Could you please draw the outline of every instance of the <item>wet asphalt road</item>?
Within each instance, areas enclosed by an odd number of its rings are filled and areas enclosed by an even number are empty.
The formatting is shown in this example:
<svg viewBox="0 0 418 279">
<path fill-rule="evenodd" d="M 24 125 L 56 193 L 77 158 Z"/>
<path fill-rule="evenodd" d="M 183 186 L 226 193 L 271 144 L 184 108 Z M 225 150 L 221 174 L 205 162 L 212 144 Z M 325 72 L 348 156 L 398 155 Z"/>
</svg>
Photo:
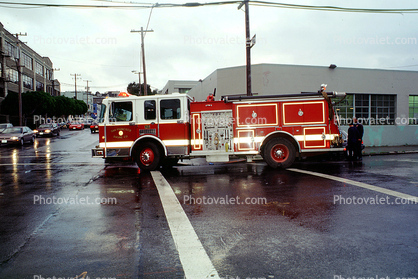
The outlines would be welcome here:
<svg viewBox="0 0 418 279">
<path fill-rule="evenodd" d="M 418 278 L 418 205 L 389 194 L 352 184 L 310 174 L 295 172 L 302 170 L 325 174 L 391 190 L 397 193 L 418 197 L 418 154 L 365 157 L 361 164 L 342 161 L 303 162 L 293 165 L 294 170 L 270 170 L 264 162 L 199 165 L 202 161 L 185 162 L 180 166 L 161 171 L 170 186 L 220 278 L 377 278 Z M 58 138 L 37 139 L 34 145 L 27 144 L 23 147 L 0 147 L 0 278 L 170 278 L 184 278 L 185 272 L 180 257 L 182 244 L 175 242 L 153 177 L 148 173 L 140 173 L 134 164 L 105 164 L 102 159 L 91 158 L 90 150 L 97 142 L 98 135 L 85 131 L 63 131 Z"/>
</svg>

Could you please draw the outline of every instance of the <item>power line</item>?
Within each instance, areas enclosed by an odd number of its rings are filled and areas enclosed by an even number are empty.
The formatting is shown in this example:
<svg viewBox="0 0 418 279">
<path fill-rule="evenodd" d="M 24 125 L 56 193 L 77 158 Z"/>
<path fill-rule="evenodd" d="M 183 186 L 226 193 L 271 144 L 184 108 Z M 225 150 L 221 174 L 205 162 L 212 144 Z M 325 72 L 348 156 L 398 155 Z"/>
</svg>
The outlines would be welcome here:
<svg viewBox="0 0 418 279">
<path fill-rule="evenodd" d="M 136 9 L 170 8 L 177 7 L 193 7 L 212 6 L 221 5 L 238 4 L 243 1 L 228 1 L 206 2 L 202 3 L 196 2 L 189 2 L 180 4 L 168 3 L 145 3 L 118 5 L 96 5 L 74 4 L 59 4 L 37 3 L 10 2 L 4 1 L 0 1 L 0 5 L 10 5 L 9 8 L 32 7 L 42 7 L 65 8 L 93 8 Z M 361 13 L 378 13 L 393 14 L 414 13 L 418 13 L 418 8 L 387 9 L 369 8 L 352 8 L 333 6 L 321 6 L 307 5 L 291 4 L 275 2 L 251 0 L 249 5 L 291 9 L 298 9 L 320 11 L 342 12 Z M 115 3 L 121 3 L 120 1 Z"/>
<path fill-rule="evenodd" d="M 117 87 L 126 86 L 126 83 L 122 83 L 124 84 L 112 85 L 102 85 L 104 86 L 95 85 L 93 86 L 89 85 L 89 88 L 110 88 Z M 74 87 L 74 84 L 67 83 L 63 82 L 60 82 L 60 86 L 61 85 L 69 87 Z M 81 85 L 77 85 L 77 88 L 82 88 L 85 86 Z"/>
<path fill-rule="evenodd" d="M 76 60 L 63 58 L 62 57 L 58 57 L 50 56 L 51 57 L 55 60 L 63 60 L 75 63 L 82 63 L 86 65 L 90 65 L 104 67 L 113 67 L 128 68 L 132 67 L 132 65 L 128 66 L 129 65 L 111 65 L 103 64 L 91 63 L 83 61 Z"/>
<path fill-rule="evenodd" d="M 306 5 L 292 4 L 282 3 L 263 1 L 252 0 L 249 4 L 256 6 L 261 6 L 281 8 L 294 9 L 302 9 L 306 10 L 325 11 L 342 12 L 365 13 L 418 13 L 418 9 L 414 8 L 410 9 L 383 9 L 361 8 L 350 8 L 334 6 L 320 6 Z"/>
</svg>

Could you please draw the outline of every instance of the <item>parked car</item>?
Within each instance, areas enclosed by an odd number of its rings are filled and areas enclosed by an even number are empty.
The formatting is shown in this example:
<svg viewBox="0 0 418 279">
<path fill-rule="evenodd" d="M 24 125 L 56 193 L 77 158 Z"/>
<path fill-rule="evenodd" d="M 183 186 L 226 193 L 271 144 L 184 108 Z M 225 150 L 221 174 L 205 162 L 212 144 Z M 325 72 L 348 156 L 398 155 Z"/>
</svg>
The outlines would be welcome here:
<svg viewBox="0 0 418 279">
<path fill-rule="evenodd" d="M 89 127 L 95 122 L 93 118 L 86 118 L 84 119 L 83 120 L 83 124 L 87 127 Z"/>
<path fill-rule="evenodd" d="M 90 129 L 91 133 L 97 133 L 99 132 L 99 128 L 98 123 L 93 123 L 90 125 Z"/>
<path fill-rule="evenodd" d="M 44 124 L 40 125 L 37 129 L 33 130 L 37 137 L 46 136 L 51 136 L 51 137 L 55 135 L 58 136 L 60 135 L 60 127 L 55 123 L 52 123 L 48 124 Z"/>
<path fill-rule="evenodd" d="M 12 127 L 14 126 L 10 123 L 4 123 L 0 124 L 0 133 L 6 129 L 7 128 Z"/>
<path fill-rule="evenodd" d="M 68 128 L 68 124 L 65 122 L 60 122 L 62 123 L 58 123 L 58 126 L 61 128 L 59 129 L 63 129 Z"/>
<path fill-rule="evenodd" d="M 77 129 L 81 130 L 84 129 L 84 125 L 83 123 L 79 123 L 73 122 L 74 123 L 70 123 L 68 127 L 70 129 L 68 130 L 73 130 Z"/>
<path fill-rule="evenodd" d="M 29 127 L 25 126 L 13 126 L 15 127 L 10 127 L 5 129 L 1 134 L 0 132 L 0 143 L 3 144 L 19 144 L 23 146 L 25 142 L 29 141 L 29 142 L 33 143 L 35 139 L 35 134 Z"/>
</svg>

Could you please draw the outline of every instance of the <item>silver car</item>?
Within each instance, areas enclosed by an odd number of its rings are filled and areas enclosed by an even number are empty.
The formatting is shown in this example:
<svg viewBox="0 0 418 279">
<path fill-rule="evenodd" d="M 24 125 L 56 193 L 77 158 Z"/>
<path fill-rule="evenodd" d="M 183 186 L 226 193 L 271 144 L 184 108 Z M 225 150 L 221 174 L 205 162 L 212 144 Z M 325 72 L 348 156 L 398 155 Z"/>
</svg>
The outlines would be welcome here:
<svg viewBox="0 0 418 279">
<path fill-rule="evenodd" d="M 12 127 L 14 126 L 10 123 L 1 123 L 0 126 L 0 133 L 6 129 L 7 128 Z"/>
<path fill-rule="evenodd" d="M 25 142 L 29 142 L 33 143 L 35 139 L 35 135 L 34 133 L 29 127 L 25 126 L 13 126 L 15 127 L 10 127 L 5 129 L 1 134 L 0 132 L 0 144 L 19 144 L 23 146 Z"/>
</svg>

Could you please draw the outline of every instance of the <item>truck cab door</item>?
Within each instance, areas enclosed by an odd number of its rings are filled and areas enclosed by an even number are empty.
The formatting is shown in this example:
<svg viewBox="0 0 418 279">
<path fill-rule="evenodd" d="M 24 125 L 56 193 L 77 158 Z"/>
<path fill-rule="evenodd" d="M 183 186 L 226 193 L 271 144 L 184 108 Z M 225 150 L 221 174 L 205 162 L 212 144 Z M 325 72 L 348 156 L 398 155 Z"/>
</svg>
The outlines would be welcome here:
<svg viewBox="0 0 418 279">
<path fill-rule="evenodd" d="M 174 96 L 171 98 L 162 98 L 158 100 L 159 104 L 159 120 L 158 124 L 159 128 L 159 137 L 167 148 L 168 155 L 184 155 L 189 153 L 190 137 L 188 99 L 186 95 L 182 96 Z"/>
<path fill-rule="evenodd" d="M 109 121 L 105 128 L 106 146 L 108 148 L 114 149 L 118 156 L 129 156 L 129 152 L 126 153 L 126 149 L 129 151 L 129 149 L 136 138 L 137 133 L 135 123 L 135 110 L 131 100 L 120 99 L 122 100 L 117 100 L 110 103 L 109 112 Z"/>
</svg>

